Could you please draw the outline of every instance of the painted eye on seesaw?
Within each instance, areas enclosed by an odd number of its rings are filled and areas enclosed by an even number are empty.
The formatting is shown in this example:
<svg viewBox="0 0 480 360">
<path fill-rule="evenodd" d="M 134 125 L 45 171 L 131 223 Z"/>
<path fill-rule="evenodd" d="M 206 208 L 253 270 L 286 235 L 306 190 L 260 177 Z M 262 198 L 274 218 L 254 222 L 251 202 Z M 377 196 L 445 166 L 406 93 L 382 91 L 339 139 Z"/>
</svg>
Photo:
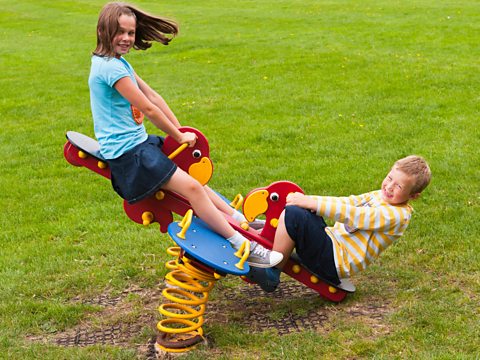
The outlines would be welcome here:
<svg viewBox="0 0 480 360">
<path fill-rule="evenodd" d="M 273 192 L 275 193 L 270 194 L 270 200 L 275 201 L 275 202 L 279 200 L 280 197 L 279 197 L 278 193 L 277 193 Z"/>
<path fill-rule="evenodd" d="M 201 156 L 202 155 L 200 150 L 197 149 L 193 151 L 192 154 L 194 158 L 200 158 Z"/>
</svg>

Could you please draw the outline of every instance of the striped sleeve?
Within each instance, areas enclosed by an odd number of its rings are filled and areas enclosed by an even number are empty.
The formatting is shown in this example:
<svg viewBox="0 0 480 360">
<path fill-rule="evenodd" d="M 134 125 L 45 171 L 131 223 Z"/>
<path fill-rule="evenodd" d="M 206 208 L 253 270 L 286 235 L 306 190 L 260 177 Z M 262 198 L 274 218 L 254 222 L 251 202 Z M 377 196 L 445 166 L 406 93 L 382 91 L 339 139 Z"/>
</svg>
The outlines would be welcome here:
<svg viewBox="0 0 480 360">
<path fill-rule="evenodd" d="M 355 206 L 361 206 L 365 204 L 370 200 L 372 196 L 371 193 L 364 193 L 366 194 L 356 195 L 351 195 L 347 197 L 322 196 L 310 196 L 318 201 L 318 199 L 319 199 L 330 201 L 338 201 L 344 204 Z"/>
<path fill-rule="evenodd" d="M 376 207 L 358 206 L 353 205 L 337 198 L 329 197 L 317 197 L 317 215 L 325 217 L 358 229 L 365 230 L 383 231 L 398 234 L 401 230 L 400 228 L 408 223 L 409 217 L 409 212 L 400 207 L 392 206 L 389 205 Z"/>
</svg>

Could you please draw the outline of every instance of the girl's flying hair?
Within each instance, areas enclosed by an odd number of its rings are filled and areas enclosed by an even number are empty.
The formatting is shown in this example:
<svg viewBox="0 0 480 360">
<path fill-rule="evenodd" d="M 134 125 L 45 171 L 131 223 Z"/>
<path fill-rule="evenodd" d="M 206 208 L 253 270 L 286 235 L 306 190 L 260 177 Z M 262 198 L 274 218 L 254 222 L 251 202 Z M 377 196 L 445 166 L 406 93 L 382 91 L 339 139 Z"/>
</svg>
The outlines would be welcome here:
<svg viewBox="0 0 480 360">
<path fill-rule="evenodd" d="M 133 48 L 137 50 L 146 50 L 152 46 L 151 42 L 156 41 L 166 45 L 178 34 L 178 27 L 177 23 L 171 20 L 155 16 L 142 11 L 129 4 L 118 2 L 113 2 L 105 5 L 100 13 L 97 25 L 97 44 L 96 48 L 93 52 L 94 55 L 101 56 L 114 57 L 115 53 L 112 44 L 113 39 L 118 31 L 119 25 L 118 20 L 121 15 L 133 16 L 136 20 L 136 29 L 135 42 Z M 166 36 L 171 34 L 171 37 Z"/>
</svg>

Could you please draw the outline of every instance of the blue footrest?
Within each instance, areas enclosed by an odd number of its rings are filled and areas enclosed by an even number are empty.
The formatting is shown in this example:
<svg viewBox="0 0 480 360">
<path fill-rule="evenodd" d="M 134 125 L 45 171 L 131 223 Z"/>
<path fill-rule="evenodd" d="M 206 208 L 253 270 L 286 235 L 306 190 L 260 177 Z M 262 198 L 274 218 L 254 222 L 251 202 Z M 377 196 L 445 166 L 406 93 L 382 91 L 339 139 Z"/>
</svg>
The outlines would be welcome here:
<svg viewBox="0 0 480 360">
<path fill-rule="evenodd" d="M 220 273 L 237 275 L 238 276 L 247 274 L 249 271 L 249 266 L 246 261 L 243 265 L 243 270 L 235 266 L 241 259 L 234 255 L 236 251 L 225 238 L 210 229 L 206 223 L 194 216 L 185 234 L 185 239 L 180 238 L 177 234 L 181 232 L 182 228 L 180 227 L 179 222 L 172 222 L 168 227 L 168 232 L 172 239 L 189 255 L 196 260 Z"/>
</svg>

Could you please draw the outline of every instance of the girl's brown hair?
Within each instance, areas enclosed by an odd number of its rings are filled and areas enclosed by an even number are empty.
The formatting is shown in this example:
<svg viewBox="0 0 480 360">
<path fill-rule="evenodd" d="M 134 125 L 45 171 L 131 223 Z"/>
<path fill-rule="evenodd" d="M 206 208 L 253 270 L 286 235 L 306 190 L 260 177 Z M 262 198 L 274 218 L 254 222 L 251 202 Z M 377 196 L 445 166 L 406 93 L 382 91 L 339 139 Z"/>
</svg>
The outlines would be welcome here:
<svg viewBox="0 0 480 360">
<path fill-rule="evenodd" d="M 129 4 L 118 2 L 113 2 L 105 5 L 100 13 L 97 25 L 97 44 L 96 48 L 93 52 L 94 55 L 112 57 L 116 55 L 112 46 L 112 41 L 118 30 L 119 25 L 118 20 L 121 15 L 132 16 L 136 18 L 136 29 L 135 42 L 133 48 L 137 50 L 145 50 L 151 47 L 151 41 L 156 41 L 166 45 L 178 34 L 178 26 L 174 21 L 148 14 L 140 10 Z M 171 34 L 171 37 L 166 36 Z"/>
</svg>

